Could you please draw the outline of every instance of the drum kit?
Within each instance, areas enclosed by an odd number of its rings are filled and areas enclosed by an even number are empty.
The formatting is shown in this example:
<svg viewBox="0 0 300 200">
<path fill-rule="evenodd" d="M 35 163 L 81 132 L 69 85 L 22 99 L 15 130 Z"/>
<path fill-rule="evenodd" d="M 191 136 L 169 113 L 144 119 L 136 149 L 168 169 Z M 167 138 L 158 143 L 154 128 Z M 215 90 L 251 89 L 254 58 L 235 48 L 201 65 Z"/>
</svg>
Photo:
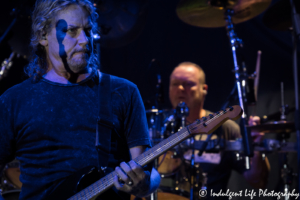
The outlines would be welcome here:
<svg viewBox="0 0 300 200">
<path fill-rule="evenodd" d="M 206 188 L 207 174 L 201 169 L 201 157 L 196 156 L 194 161 L 195 165 L 191 166 L 191 160 L 192 150 L 198 150 L 202 148 L 205 142 L 202 140 L 192 140 L 190 141 L 185 141 L 180 144 L 159 157 L 155 162 L 155 166 L 162 178 L 161 185 L 156 194 L 152 194 L 152 196 L 147 199 L 170 200 L 180 199 L 184 200 L 200 198 L 197 192 L 195 192 L 193 197 L 190 196 L 190 188 L 192 176 L 194 176 L 194 190 L 198 191 Z M 289 142 L 286 140 L 290 137 L 290 133 L 295 131 L 295 123 L 278 119 L 278 121 L 273 121 L 262 124 L 248 127 L 254 132 L 259 132 L 276 134 L 278 139 L 265 139 L 259 143 L 253 143 L 254 150 L 262 153 L 262 157 L 269 153 L 280 153 L 285 155 L 292 152 L 297 153 L 297 144 L 294 142 Z M 157 144 L 162 140 L 172 134 L 173 130 L 179 130 L 185 125 L 182 125 L 182 116 L 177 114 L 178 109 L 170 111 L 166 110 L 151 109 L 147 111 L 148 124 L 149 132 L 151 132 L 151 140 L 153 144 Z M 221 138 L 215 139 L 211 138 L 206 145 L 205 151 L 210 152 L 214 152 L 229 151 L 236 152 L 237 156 L 242 155 L 244 150 L 244 149 L 241 137 L 235 140 L 226 140 Z M 285 179 L 292 180 L 295 175 L 291 169 L 284 170 L 284 166 L 288 166 L 286 160 L 282 168 L 282 178 Z M 291 181 L 287 184 L 291 185 Z"/>
<path fill-rule="evenodd" d="M 260 14 L 269 7 L 271 0 L 185 0 L 181 0 L 178 5 L 176 11 L 179 18 L 184 22 L 191 25 L 205 28 L 226 27 L 232 50 L 233 58 L 235 67 L 234 71 L 238 82 L 238 90 L 247 91 L 239 85 L 243 80 L 258 76 L 259 70 L 256 74 L 249 76 L 246 72 L 246 68 L 243 66 L 244 74 L 239 72 L 236 52 L 238 48 L 242 48 L 242 41 L 237 36 L 234 30 L 234 25 L 248 20 Z M 205 142 L 201 140 L 192 140 L 183 143 L 161 156 L 156 160 L 155 165 L 162 178 L 162 183 L 157 193 L 152 194 L 148 199 L 173 199 L 200 199 L 199 195 L 195 191 L 206 188 L 207 174 L 201 170 L 201 161 L 197 158 L 192 157 L 194 151 L 202 148 Z M 291 132 L 295 132 L 295 124 L 286 120 L 285 116 L 287 112 L 283 100 L 279 118 L 277 114 L 272 114 L 273 120 L 256 126 L 245 126 L 252 132 L 275 133 L 278 139 L 265 139 L 259 143 L 252 143 L 253 150 L 261 152 L 264 160 L 266 153 L 282 153 L 286 159 L 286 153 L 293 152 L 298 153 L 298 145 L 294 142 L 287 142 Z M 178 105 L 176 109 L 170 112 L 174 115 L 168 115 L 169 111 L 160 110 L 155 108 L 147 111 L 148 122 L 151 139 L 154 144 L 167 137 L 185 125 L 184 119 L 188 114 L 188 112 L 182 112 L 182 105 Z M 287 30 L 291 29 L 292 22 L 291 15 L 291 6 L 288 0 L 280 0 L 268 9 L 264 16 L 264 24 L 268 27 L 275 30 Z M 204 150 L 217 152 L 224 151 L 232 151 L 238 154 L 245 152 L 245 145 L 241 138 L 234 141 L 228 141 L 221 139 L 212 139 L 208 141 Z M 293 172 L 287 163 L 287 158 L 282 165 L 281 176 L 284 186 L 284 192 L 288 192 L 292 181 L 297 174 Z M 300 5 L 299 1 L 294 1 L 296 9 L 300 9 Z M 239 98 L 240 102 L 244 103 L 243 98 L 247 98 L 241 95 Z M 257 82 L 254 86 L 254 91 L 257 90 Z M 192 166 L 193 161 L 190 159 L 194 159 L 195 164 Z M 257 56 L 260 58 L 261 51 Z M 260 64 L 258 59 L 257 67 Z M 248 102 L 247 106 L 252 102 Z M 194 190 L 194 194 L 190 193 Z M 245 112 L 248 109 L 244 108 Z M 264 116 L 265 120 L 268 117 Z M 200 198 L 205 199 L 205 197 Z"/>
<path fill-rule="evenodd" d="M 181 0 L 177 6 L 176 11 L 179 18 L 184 22 L 191 25 L 205 28 L 226 27 L 232 49 L 233 57 L 236 66 L 238 65 L 235 50 L 242 45 L 242 41 L 239 39 L 234 31 L 234 25 L 251 19 L 260 14 L 269 7 L 271 0 Z M 155 160 L 155 166 L 161 175 L 164 185 L 161 185 L 157 192 L 151 195 L 149 199 L 169 200 L 174 199 L 178 200 L 199 199 L 198 191 L 206 186 L 207 174 L 202 171 L 200 162 L 198 162 L 196 158 L 193 162 L 187 152 L 192 150 L 199 149 L 203 146 L 203 141 L 197 140 L 189 139 L 165 153 Z M 185 126 L 185 119 L 188 114 L 188 109 L 184 103 L 180 103 L 175 110 L 164 110 L 154 108 L 146 111 L 148 122 L 149 132 L 152 143 L 156 144 Z M 266 139 L 262 142 L 257 144 L 253 144 L 255 150 L 263 153 L 276 152 L 297 152 L 297 143 L 287 142 L 287 138 L 295 129 L 294 123 L 279 119 L 279 121 L 274 121 L 254 126 L 249 127 L 251 131 L 269 133 L 276 133 L 279 137 L 275 140 Z M 5 200 L 17 200 L 22 184 L 19 179 L 20 173 L 19 166 L 19 162 L 15 160 L 5 166 L 1 178 L 0 191 Z M 280 0 L 275 4 L 265 13 L 264 24 L 268 27 L 275 30 L 288 30 L 291 26 L 291 16 L 289 0 Z M 217 152 L 224 151 L 232 151 L 240 153 L 244 151 L 244 146 L 241 140 L 229 141 L 212 139 L 208 141 L 204 150 Z M 290 180 L 294 174 L 284 162 L 282 173 L 283 180 Z M 0 72 L 8 68 L 8 64 L 11 59 L 8 59 L 7 63 L 3 65 Z M 285 181 L 286 189 L 291 182 Z M 299 1 L 295 1 L 297 8 L 299 8 Z M 239 76 L 238 69 L 235 69 L 236 76 Z M 190 195 L 191 187 L 194 192 Z M 108 41 L 105 45 L 111 45 Z"/>
</svg>

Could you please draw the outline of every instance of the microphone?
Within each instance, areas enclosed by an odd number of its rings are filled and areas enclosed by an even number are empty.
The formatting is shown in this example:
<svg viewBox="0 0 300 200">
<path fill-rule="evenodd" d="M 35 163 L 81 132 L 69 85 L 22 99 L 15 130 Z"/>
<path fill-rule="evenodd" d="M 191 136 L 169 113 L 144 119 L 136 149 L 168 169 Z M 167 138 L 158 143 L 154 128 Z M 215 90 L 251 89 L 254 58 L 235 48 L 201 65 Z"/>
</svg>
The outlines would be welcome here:
<svg viewBox="0 0 300 200">
<path fill-rule="evenodd" d="M 186 123 L 186 118 L 189 114 L 189 109 L 186 104 L 185 102 L 180 102 L 175 109 L 175 115 L 177 119 L 180 119 L 181 125 L 179 129 L 180 131 L 180 129 L 185 127 Z"/>
<path fill-rule="evenodd" d="M 158 105 L 162 103 L 164 103 L 164 94 L 162 82 L 161 76 L 158 72 L 157 77 L 156 92 L 156 100 Z"/>
</svg>

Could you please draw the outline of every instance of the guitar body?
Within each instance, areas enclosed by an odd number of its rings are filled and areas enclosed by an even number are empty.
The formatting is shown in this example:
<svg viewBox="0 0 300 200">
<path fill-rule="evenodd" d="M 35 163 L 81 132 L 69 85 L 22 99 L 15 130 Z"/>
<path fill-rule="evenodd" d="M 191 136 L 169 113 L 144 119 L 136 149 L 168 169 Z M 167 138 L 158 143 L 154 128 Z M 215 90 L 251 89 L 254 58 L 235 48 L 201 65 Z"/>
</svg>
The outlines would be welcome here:
<svg viewBox="0 0 300 200">
<path fill-rule="evenodd" d="M 90 167 L 90 166 L 82 169 L 78 171 L 72 175 L 66 178 L 60 185 L 56 187 L 52 193 L 45 199 L 48 200 L 54 200 L 52 199 L 59 200 L 65 200 L 89 186 L 101 178 L 100 171 L 99 173 L 97 167 Z"/>
</svg>

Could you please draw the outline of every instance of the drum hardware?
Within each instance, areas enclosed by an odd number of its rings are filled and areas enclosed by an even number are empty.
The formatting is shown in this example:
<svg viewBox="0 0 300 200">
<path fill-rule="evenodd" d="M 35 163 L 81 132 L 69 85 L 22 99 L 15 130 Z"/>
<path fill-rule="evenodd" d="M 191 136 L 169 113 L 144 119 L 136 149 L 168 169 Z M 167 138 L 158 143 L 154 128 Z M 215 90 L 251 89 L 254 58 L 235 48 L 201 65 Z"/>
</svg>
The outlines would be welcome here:
<svg viewBox="0 0 300 200">
<path fill-rule="evenodd" d="M 158 191 L 157 195 L 158 199 L 163 195 L 165 197 L 171 195 L 167 192 L 172 192 L 177 199 L 179 198 L 176 194 L 186 194 L 183 196 L 188 197 L 190 193 L 181 189 L 182 182 L 186 180 L 186 181 L 190 181 L 190 178 L 182 177 L 180 170 L 183 166 L 183 147 L 190 143 L 185 141 L 179 145 L 175 146 L 171 151 L 168 151 L 157 159 L 156 168 L 164 180 L 171 179 L 173 183 L 172 186 L 167 187 L 159 186 L 162 192 Z M 177 107 L 173 110 L 172 115 L 166 117 L 164 121 L 162 119 L 166 112 L 155 108 L 146 111 L 147 115 L 149 130 L 152 142 L 153 143 L 157 143 L 176 132 L 185 126 L 186 122 L 186 116 L 188 116 L 189 111 L 187 106 L 185 102 L 180 102 Z M 199 185 L 200 185 L 197 181 L 193 181 Z M 151 199 L 156 198 L 151 196 Z M 198 178 L 196 176 L 194 180 Z M 188 199 L 187 197 L 183 199 Z"/>
<path fill-rule="evenodd" d="M 261 117 L 261 123 L 263 124 L 270 121 L 280 121 L 280 120 L 282 113 L 282 107 L 283 109 L 282 105 L 278 112 L 273 113 L 268 115 L 263 115 L 263 117 Z M 287 105 L 284 105 L 284 115 L 288 115 L 290 113 L 295 111 L 295 107 L 291 107 L 290 109 L 289 105 L 285 104 Z"/>
<path fill-rule="evenodd" d="M 285 193 L 289 193 L 290 191 L 290 187 L 292 183 L 293 177 L 295 177 L 298 175 L 294 173 L 293 172 L 292 168 L 289 167 L 287 157 L 287 152 L 283 152 L 283 162 L 281 170 L 281 179 L 284 186 L 283 190 L 284 190 Z M 284 145 L 288 143 L 287 140 L 290 136 L 290 134 L 288 133 L 282 132 L 280 133 L 281 132 L 277 133 L 277 137 L 282 144 Z M 285 196 L 285 200 L 289 200 L 290 199 L 289 196 Z M 296 147 L 300 145 L 295 145 L 296 149 L 298 148 Z"/>
<path fill-rule="evenodd" d="M 266 152 L 296 152 L 297 150 L 297 144 L 294 142 L 289 142 L 272 139 L 265 139 L 260 143 L 253 143 L 254 149 L 255 151 Z M 242 140 L 241 138 L 234 141 L 228 141 L 224 139 L 216 139 L 208 141 L 207 144 L 205 151 L 207 152 L 214 153 L 220 152 L 222 150 L 226 151 L 230 151 L 243 152 L 243 147 Z M 203 145 L 205 141 L 195 141 L 195 149 L 199 148 Z M 185 148 L 190 148 L 191 150 L 191 147 L 187 147 Z"/>
<path fill-rule="evenodd" d="M 22 185 L 22 184 L 19 179 L 20 173 L 21 175 L 20 168 L 20 164 L 18 160 L 14 160 L 6 165 L 5 169 L 3 171 L 5 179 L 4 182 L 5 182 L 11 186 L 15 189 L 21 189 Z"/>
<path fill-rule="evenodd" d="M 278 1 L 269 8 L 268 9 L 265 13 L 263 17 L 263 21 L 264 25 L 271 29 L 279 31 L 289 31 L 292 27 L 291 7 L 290 0 L 282 0 Z M 296 10 L 300 10 L 300 2 L 296 0 L 294 2 L 294 3 Z"/>
<path fill-rule="evenodd" d="M 274 122 L 270 122 L 258 125 L 252 126 L 247 126 L 249 127 L 251 131 L 256 132 L 260 132 L 269 133 L 269 132 L 273 133 L 277 133 L 286 134 L 294 131 L 295 130 L 295 126 L 294 122 L 286 121 L 272 121 Z"/>
<path fill-rule="evenodd" d="M 299 10 L 300 6 L 300 2 L 296 0 L 280 0 L 269 9 L 267 11 L 264 16 L 263 20 L 265 25 L 270 28 L 276 30 L 291 30 L 292 34 L 293 48 L 293 67 L 295 98 L 295 127 L 297 138 L 297 143 L 300 144 L 300 118 L 299 95 L 298 71 L 298 59 L 297 55 L 299 39 L 300 35 L 300 15 Z M 299 167 L 300 164 L 300 145 L 298 145 L 297 150 L 297 163 Z M 298 193 L 300 190 L 300 176 L 298 176 Z M 300 168 L 298 167 L 298 174 L 300 174 Z"/>
<path fill-rule="evenodd" d="M 19 161 L 15 160 L 6 165 L 2 172 L 1 180 L 0 185 L 0 194 L 4 199 L 5 200 L 15 200 L 19 199 L 19 195 L 21 191 L 20 189 L 22 186 L 22 184 L 19 179 L 20 174 L 19 165 Z"/>
<path fill-rule="evenodd" d="M 203 142 L 200 148 L 196 148 L 197 149 L 199 150 L 198 156 L 201 156 L 206 149 L 209 141 L 211 141 L 211 136 L 212 138 L 213 134 L 209 134 L 211 135 L 208 135 L 206 140 L 204 141 Z M 195 146 L 193 147 L 195 148 Z"/>
<path fill-rule="evenodd" d="M 16 54 L 15 52 L 12 52 L 9 57 L 9 58 L 4 60 L 1 65 L 0 72 L 0 81 L 6 74 L 7 70 L 9 70 L 9 69 L 12 65 L 13 64 L 12 60 Z"/>
<path fill-rule="evenodd" d="M 288 155 L 284 154 L 284 161 L 283 166 L 281 170 L 281 178 L 283 182 L 284 186 L 284 192 L 287 193 L 290 191 L 290 187 L 292 183 L 293 179 L 293 178 L 299 176 L 295 173 L 293 173 L 292 167 L 291 169 L 287 163 L 287 156 Z M 287 200 L 290 198 L 286 196 L 285 199 L 286 200 Z"/>
<path fill-rule="evenodd" d="M 249 130 L 245 127 L 248 125 L 247 116 L 248 111 L 247 106 L 247 98 L 246 93 L 248 85 L 247 84 L 247 79 L 248 77 L 246 67 L 243 61 L 243 66 L 242 73 L 239 71 L 241 71 L 239 66 L 238 63 L 236 52 L 238 47 L 242 47 L 242 40 L 238 38 L 234 30 L 234 25 L 232 19 L 235 13 L 233 9 L 226 9 L 225 14 L 224 13 L 226 24 L 227 34 L 229 38 L 230 43 L 233 57 L 234 66 L 234 70 L 236 81 L 236 85 L 238 93 L 239 102 L 241 107 L 244 111 L 241 117 L 240 124 L 241 129 L 241 133 L 243 140 L 244 151 L 245 157 L 245 165 L 247 170 L 251 169 L 250 168 L 250 156 L 253 156 L 253 148 L 251 145 L 251 138 Z"/>
<path fill-rule="evenodd" d="M 186 104 L 185 102 L 180 102 L 175 109 L 175 118 L 177 118 L 181 120 L 180 122 L 180 126 L 178 130 L 178 131 L 185 127 L 186 123 L 186 118 L 189 114 L 189 109 Z"/>
<path fill-rule="evenodd" d="M 148 110 L 146 112 L 147 117 L 148 121 L 148 125 L 150 138 L 152 140 L 158 140 L 155 142 L 160 142 L 162 138 L 163 139 L 164 139 L 163 132 L 164 134 L 164 129 L 160 127 L 162 127 L 162 122 L 164 111 L 153 108 L 154 109 Z"/>
<path fill-rule="evenodd" d="M 202 170 L 199 163 L 196 167 L 195 165 L 195 145 L 194 147 L 193 145 L 192 152 L 190 163 L 190 200 L 197 199 L 198 199 L 198 193 L 200 189 L 206 189 L 207 175 L 207 174 L 202 172 Z M 209 141 L 212 135 L 211 133 L 207 138 L 207 139 L 199 149 L 199 153 L 198 156 L 201 156 L 205 149 L 207 144 L 207 141 Z M 193 142 L 193 144 L 195 144 L 194 141 L 196 141 L 194 137 Z M 201 187 L 200 188 L 199 182 L 201 183 Z M 204 197 L 202 197 L 202 199 L 207 199 Z"/>
<path fill-rule="evenodd" d="M 196 176 L 195 175 L 195 158 L 194 154 L 195 152 L 195 148 L 192 148 L 191 163 L 191 169 L 190 184 L 190 200 L 193 200 L 194 198 L 194 184 L 195 180 L 194 180 Z M 210 135 L 212 135 L 211 133 Z"/>
<path fill-rule="evenodd" d="M 242 40 L 238 38 L 234 30 L 234 24 L 240 23 L 248 20 L 256 16 L 264 11 L 268 7 L 272 0 L 249 1 L 221 0 L 181 0 L 176 9 L 178 17 L 183 21 L 194 26 L 207 27 L 220 27 L 225 26 L 226 28 L 230 43 L 233 57 L 235 78 L 236 78 L 236 85 L 240 105 L 244 112 L 240 121 L 241 133 L 243 139 L 245 155 L 246 169 L 250 169 L 250 161 L 249 157 L 253 155 L 253 149 L 251 145 L 251 138 L 249 132 L 246 127 L 247 123 L 247 104 L 250 100 L 246 93 L 248 86 L 248 77 L 245 62 L 242 62 L 242 69 L 240 69 L 236 53 L 237 49 L 243 46 Z"/>
<path fill-rule="evenodd" d="M 281 82 L 281 113 L 280 120 L 286 120 L 285 110 L 284 99 L 284 84 L 285 83 Z"/>
<path fill-rule="evenodd" d="M 17 189 L 13 190 L 12 190 L 1 193 L 1 194 L 4 199 L 5 200 L 18 200 L 19 198 L 19 197 L 21 190 Z"/>
<path fill-rule="evenodd" d="M 224 11 L 227 9 L 232 9 L 234 12 L 232 19 L 233 23 L 236 24 L 244 22 L 253 18 L 261 13 L 268 8 L 272 0 L 255 0 L 251 1 L 241 0 L 181 0 L 177 6 L 176 11 L 179 18 L 184 22 L 191 25 L 199 27 L 210 28 L 222 27 L 226 26 L 224 19 Z"/>
</svg>

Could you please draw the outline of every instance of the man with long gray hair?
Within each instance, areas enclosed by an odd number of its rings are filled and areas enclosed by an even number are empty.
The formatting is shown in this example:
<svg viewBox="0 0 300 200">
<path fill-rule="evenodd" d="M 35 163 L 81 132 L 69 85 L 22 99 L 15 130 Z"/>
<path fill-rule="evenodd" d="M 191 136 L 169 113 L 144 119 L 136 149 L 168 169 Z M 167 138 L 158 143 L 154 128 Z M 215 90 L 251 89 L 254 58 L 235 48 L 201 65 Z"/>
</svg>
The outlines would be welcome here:
<svg viewBox="0 0 300 200">
<path fill-rule="evenodd" d="M 129 81 L 102 73 L 97 70 L 97 57 L 93 47 L 93 35 L 96 31 L 96 21 L 97 15 L 92 3 L 87 0 L 37 0 L 32 16 L 32 35 L 31 39 L 32 55 L 31 61 L 26 70 L 30 78 L 22 83 L 7 90 L 0 98 L 0 129 L 1 133 L 0 148 L 0 165 L 4 165 L 15 158 L 20 162 L 22 188 L 20 199 L 52 199 L 67 199 L 63 194 L 75 188 L 62 188 L 65 184 L 69 177 L 76 172 L 89 166 L 95 166 L 104 169 L 106 173 L 115 170 L 115 174 L 112 178 L 114 186 L 99 197 L 101 199 L 129 199 L 130 194 L 140 197 L 146 196 L 153 192 L 159 185 L 160 177 L 157 171 L 153 168 L 142 167 L 134 161 L 129 161 L 138 157 L 151 145 L 148 133 L 145 111 L 137 86 Z M 78 180 L 73 178 L 73 182 Z"/>
</svg>

